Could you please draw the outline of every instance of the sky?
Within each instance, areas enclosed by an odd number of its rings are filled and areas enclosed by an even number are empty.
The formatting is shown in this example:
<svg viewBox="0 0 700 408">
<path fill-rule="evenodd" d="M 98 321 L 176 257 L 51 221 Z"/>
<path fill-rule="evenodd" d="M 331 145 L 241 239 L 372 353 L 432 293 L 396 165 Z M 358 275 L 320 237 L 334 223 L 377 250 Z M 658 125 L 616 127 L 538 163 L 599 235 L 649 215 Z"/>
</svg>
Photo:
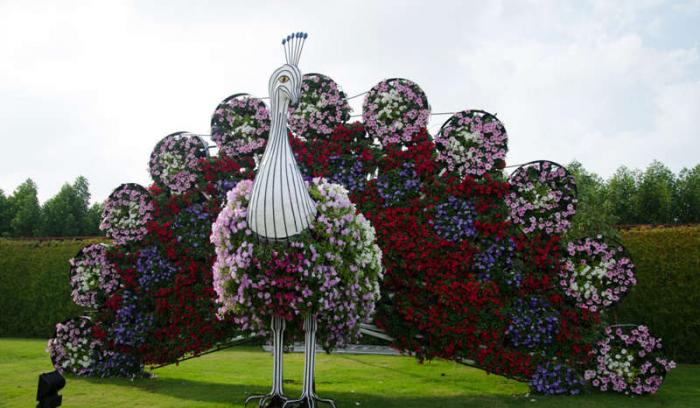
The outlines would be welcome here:
<svg viewBox="0 0 700 408">
<path fill-rule="evenodd" d="M 656 158 L 675 171 L 700 164 L 700 1 L 631 0 L 627 1 L 304 1 L 44 1 L 0 0 L 0 188 L 8 194 L 29 176 L 38 184 L 41 202 L 55 195 L 63 184 L 83 175 L 89 179 L 94 201 L 103 201 L 116 186 L 127 181 L 149 185 L 147 162 L 153 146 L 166 135 L 180 130 L 208 134 L 211 115 L 219 102 L 232 93 L 245 92 L 265 97 L 269 75 L 285 61 L 280 41 L 288 32 L 303 31 L 310 33 L 299 65 L 303 72 L 320 72 L 333 78 L 349 96 L 364 92 L 383 79 L 397 77 L 409 78 L 423 87 L 434 112 L 480 109 L 497 114 L 509 133 L 508 165 L 544 158 L 565 164 L 575 159 L 607 179 L 620 165 L 643 169 Z M 433 116 L 427 128 L 436 132 L 447 116 Z M 354 114 L 360 114 L 362 98 L 353 99 Z"/>
</svg>

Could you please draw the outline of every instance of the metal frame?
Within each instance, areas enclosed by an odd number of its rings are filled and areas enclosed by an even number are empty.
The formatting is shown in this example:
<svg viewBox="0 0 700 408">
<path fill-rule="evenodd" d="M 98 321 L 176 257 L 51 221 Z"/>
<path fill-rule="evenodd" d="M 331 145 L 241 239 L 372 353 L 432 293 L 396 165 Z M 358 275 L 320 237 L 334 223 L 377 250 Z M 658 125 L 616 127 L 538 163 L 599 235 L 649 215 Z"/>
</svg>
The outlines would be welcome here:
<svg viewBox="0 0 700 408">
<path fill-rule="evenodd" d="M 285 406 L 289 398 L 284 395 L 283 384 L 283 343 L 284 331 L 286 327 L 286 321 L 278 316 L 273 316 L 271 320 L 272 342 L 273 366 L 273 383 L 270 393 L 262 395 L 254 395 L 247 397 L 243 406 L 247 406 L 251 401 L 259 400 L 258 407 L 276 407 Z"/>
</svg>

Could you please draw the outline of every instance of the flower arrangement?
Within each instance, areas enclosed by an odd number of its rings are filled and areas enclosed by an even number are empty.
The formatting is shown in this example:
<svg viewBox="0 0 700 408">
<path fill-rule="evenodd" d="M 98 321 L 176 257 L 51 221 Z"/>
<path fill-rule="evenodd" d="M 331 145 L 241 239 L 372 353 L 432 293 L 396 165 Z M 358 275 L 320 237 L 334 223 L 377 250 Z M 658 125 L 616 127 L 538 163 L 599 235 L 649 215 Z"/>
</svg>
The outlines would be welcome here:
<svg viewBox="0 0 700 408">
<path fill-rule="evenodd" d="M 537 230 L 552 234 L 560 234 L 566 231 L 571 225 L 570 221 L 576 211 L 577 195 L 575 179 L 563 166 L 547 161 L 536 161 L 519 167 L 509 178 L 512 191 L 505 197 L 511 212 L 510 217 L 513 222 L 521 226 L 526 234 Z"/>
<path fill-rule="evenodd" d="M 316 137 L 328 137 L 333 133 L 337 126 L 347 121 L 350 116 L 351 109 L 346 99 L 346 95 L 331 78 L 321 74 L 304 74 L 301 90 L 301 97 L 298 105 L 289 107 L 289 114 L 288 123 L 293 132 L 301 139 L 308 139 Z"/>
<path fill-rule="evenodd" d="M 569 243 L 567 248 L 568 256 L 564 261 L 560 274 L 560 283 L 566 294 L 575 301 L 577 306 L 594 312 L 610 306 L 620 301 L 623 296 L 628 293 L 636 282 L 633 263 L 626 254 L 622 246 L 609 246 L 600 236 L 596 239 L 588 238 Z"/>
<path fill-rule="evenodd" d="M 211 124 L 212 140 L 219 146 L 220 155 L 227 155 L 233 157 L 256 155 L 261 154 L 263 150 L 270 131 L 270 121 L 268 109 L 262 100 L 251 97 L 246 94 L 235 94 L 224 100 L 216 109 L 212 117 Z"/>
<path fill-rule="evenodd" d="M 333 183 L 343 185 L 349 192 L 352 199 L 354 195 L 363 193 L 368 182 L 376 168 L 376 158 L 378 154 L 378 150 L 366 133 L 363 124 L 357 122 L 338 125 L 330 136 L 321 138 L 314 138 L 303 140 L 298 137 L 291 137 L 291 144 L 299 166 L 302 173 L 310 177 L 322 177 Z"/>
<path fill-rule="evenodd" d="M 114 190 L 107 199 L 104 204 L 100 229 L 118 245 L 124 245 L 142 240 L 145 236 L 147 232 L 146 224 L 153 219 L 153 204 L 150 196 L 147 190 L 138 184 L 129 183 L 121 185 Z"/>
<path fill-rule="evenodd" d="M 404 202 L 409 198 L 416 195 L 421 186 L 421 181 L 413 163 L 405 162 L 400 167 L 382 173 L 377 180 L 377 186 L 378 192 L 386 207 L 396 206 Z"/>
<path fill-rule="evenodd" d="M 245 331 L 260 334 L 266 333 L 270 316 L 277 315 L 291 321 L 306 313 L 315 313 L 318 317 L 320 342 L 328 349 L 345 344 L 358 336 L 360 323 L 368 322 L 374 310 L 374 302 L 379 298 L 379 281 L 382 277 L 381 252 L 375 241 L 375 231 L 363 215 L 358 214 L 342 186 L 329 183 L 323 179 L 315 178 L 309 186 L 310 194 L 317 204 L 318 214 L 310 229 L 287 245 L 259 245 L 246 223 L 247 206 L 253 182 L 245 179 L 228 193 L 228 199 L 213 227 L 211 241 L 215 246 L 217 257 L 214 266 L 214 285 L 221 307 L 218 314 L 222 317 L 229 315 Z"/>
<path fill-rule="evenodd" d="M 429 221 L 439 236 L 443 239 L 453 242 L 458 242 L 475 236 L 477 233 L 474 223 L 475 219 L 475 211 L 473 203 L 463 198 L 459 198 L 451 195 L 446 200 L 435 207 L 435 211 L 434 218 Z"/>
<path fill-rule="evenodd" d="M 70 272 L 71 295 L 74 302 L 79 305 L 90 308 L 98 308 L 103 305 L 107 298 L 121 287 L 119 276 L 113 264 L 108 260 L 107 253 L 107 247 L 102 244 L 92 244 L 82 248 L 75 257 L 69 260 Z"/>
<path fill-rule="evenodd" d="M 545 395 L 579 395 L 582 391 L 585 384 L 577 371 L 565 365 L 555 361 L 549 361 L 536 367 L 535 372 L 529 382 L 529 386 L 534 392 Z"/>
<path fill-rule="evenodd" d="M 467 110 L 456 113 L 444 123 L 435 139 L 437 154 L 437 161 L 442 164 L 450 171 L 461 177 L 466 175 L 481 176 L 485 173 L 498 168 L 497 163 L 504 163 L 507 151 L 507 133 L 501 122 L 493 115 L 484 111 Z"/>
<path fill-rule="evenodd" d="M 531 349 L 542 347 L 551 344 L 554 340 L 559 328 L 559 321 L 557 312 L 546 300 L 539 296 L 532 296 L 528 298 L 519 298 L 515 300 L 509 315 L 510 323 L 505 333 L 509 338 L 513 346 Z"/>
<path fill-rule="evenodd" d="M 170 263 L 161 253 L 157 246 L 150 246 L 143 249 L 139 250 L 135 266 L 138 278 L 139 287 L 147 291 L 152 291 L 169 284 L 177 272 L 177 268 Z"/>
<path fill-rule="evenodd" d="M 603 391 L 613 391 L 621 393 L 639 395 L 656 393 L 663 382 L 666 374 L 677 365 L 673 362 L 661 356 L 662 345 L 660 340 L 653 337 L 646 326 L 628 328 L 609 326 L 604 330 L 604 338 L 597 343 L 597 347 L 592 352 L 595 366 L 591 369 L 585 371 L 585 379 L 591 382 L 593 386 Z"/>
<path fill-rule="evenodd" d="M 93 325 L 91 321 L 88 317 L 79 317 L 57 324 L 55 336 L 48 341 L 47 350 L 56 369 L 62 373 L 70 373 L 78 375 L 91 375 L 95 368 L 101 346 L 101 343 L 93 337 L 92 330 Z"/>
<path fill-rule="evenodd" d="M 402 142 L 411 142 L 413 135 L 426 126 L 430 116 L 430 107 L 425 95 L 418 85 L 407 79 L 396 78 L 381 81 L 370 90 L 366 96 L 363 105 L 363 120 L 368 132 L 384 146 Z"/>
<path fill-rule="evenodd" d="M 131 347 L 138 347 L 143 345 L 146 341 L 146 337 L 149 331 L 153 328 L 154 320 L 153 314 L 144 309 L 144 305 L 138 294 L 132 290 L 123 290 L 120 297 L 121 302 L 115 316 L 115 322 L 113 330 L 114 341 L 116 345 Z"/>
<path fill-rule="evenodd" d="M 195 186 L 201 158 L 208 157 L 208 148 L 206 142 L 198 136 L 189 134 L 185 132 L 178 132 L 165 137 L 158 142 L 151 154 L 149 164 L 149 171 L 151 176 L 156 183 L 169 189 L 175 194 L 179 194 L 191 189 Z"/>
</svg>

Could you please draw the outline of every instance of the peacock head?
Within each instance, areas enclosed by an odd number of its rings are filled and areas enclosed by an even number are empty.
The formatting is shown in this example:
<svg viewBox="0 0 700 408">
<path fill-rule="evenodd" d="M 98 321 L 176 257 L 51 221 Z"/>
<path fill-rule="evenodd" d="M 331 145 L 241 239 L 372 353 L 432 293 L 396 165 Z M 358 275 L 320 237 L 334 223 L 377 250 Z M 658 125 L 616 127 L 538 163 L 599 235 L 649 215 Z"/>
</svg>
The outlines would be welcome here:
<svg viewBox="0 0 700 408">
<path fill-rule="evenodd" d="M 308 37 L 308 33 L 298 32 L 289 35 L 281 41 L 285 52 L 286 64 L 277 69 L 273 74 L 270 80 L 269 86 L 270 96 L 276 100 L 280 96 L 287 99 L 291 106 L 298 104 L 301 95 L 302 75 L 298 65 L 305 41 Z"/>
<path fill-rule="evenodd" d="M 270 80 L 270 94 L 273 100 L 279 100 L 279 96 L 287 100 L 291 106 L 297 105 L 299 101 L 301 93 L 302 75 L 298 67 L 288 64 L 286 64 L 275 70 Z"/>
</svg>

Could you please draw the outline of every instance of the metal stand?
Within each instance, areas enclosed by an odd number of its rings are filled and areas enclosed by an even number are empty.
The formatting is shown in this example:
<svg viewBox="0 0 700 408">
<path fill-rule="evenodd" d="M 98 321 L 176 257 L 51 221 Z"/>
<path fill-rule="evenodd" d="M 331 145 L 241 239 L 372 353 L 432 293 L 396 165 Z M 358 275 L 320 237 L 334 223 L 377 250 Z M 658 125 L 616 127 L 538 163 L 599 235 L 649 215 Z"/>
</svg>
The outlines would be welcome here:
<svg viewBox="0 0 700 408">
<path fill-rule="evenodd" d="M 283 407 L 288 399 L 284 394 L 283 387 L 283 338 L 286 325 L 285 320 L 277 316 L 273 316 L 271 321 L 273 356 L 273 382 L 271 392 L 265 395 L 257 395 L 249 396 L 245 401 L 245 407 L 250 402 L 254 400 L 260 400 L 258 407 L 279 408 Z"/>
<path fill-rule="evenodd" d="M 310 314 L 305 316 L 304 324 L 305 336 L 305 363 L 302 393 L 300 398 L 295 400 L 289 400 L 284 403 L 283 408 L 290 406 L 295 406 L 299 408 L 316 408 L 319 402 L 325 403 L 335 408 L 336 406 L 334 400 L 320 398 L 315 392 L 315 365 L 316 343 L 317 320 L 314 315 Z"/>
</svg>

